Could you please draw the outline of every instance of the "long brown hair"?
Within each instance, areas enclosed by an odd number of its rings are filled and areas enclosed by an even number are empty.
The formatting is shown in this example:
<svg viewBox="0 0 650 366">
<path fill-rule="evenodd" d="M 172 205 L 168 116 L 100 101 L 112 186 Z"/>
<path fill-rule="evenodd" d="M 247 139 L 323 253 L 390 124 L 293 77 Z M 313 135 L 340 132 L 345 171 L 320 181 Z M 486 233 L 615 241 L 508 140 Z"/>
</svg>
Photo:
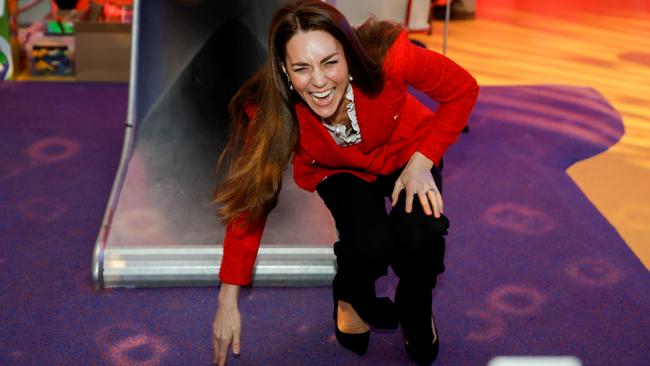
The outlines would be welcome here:
<svg viewBox="0 0 650 366">
<path fill-rule="evenodd" d="M 215 189 L 214 197 L 219 206 L 217 213 L 225 223 L 245 215 L 249 224 L 263 217 L 275 207 L 281 186 L 283 172 L 297 143 L 298 135 L 298 126 L 293 107 L 296 102 L 301 102 L 300 97 L 289 89 L 281 67 L 285 59 L 286 44 L 296 33 L 317 30 L 326 31 L 339 41 L 343 48 L 349 69 L 356 86 L 369 95 L 374 95 L 380 92 L 384 84 L 382 65 L 384 55 L 401 30 L 397 24 L 369 20 L 356 31 L 336 8 L 320 0 L 301 0 L 287 3 L 275 13 L 270 26 L 268 42 L 269 53 L 263 67 L 241 87 L 229 104 L 229 111 L 232 121 L 232 128 L 228 142 L 219 159 L 217 166 L 218 173 L 227 165 L 224 177 Z"/>
</svg>

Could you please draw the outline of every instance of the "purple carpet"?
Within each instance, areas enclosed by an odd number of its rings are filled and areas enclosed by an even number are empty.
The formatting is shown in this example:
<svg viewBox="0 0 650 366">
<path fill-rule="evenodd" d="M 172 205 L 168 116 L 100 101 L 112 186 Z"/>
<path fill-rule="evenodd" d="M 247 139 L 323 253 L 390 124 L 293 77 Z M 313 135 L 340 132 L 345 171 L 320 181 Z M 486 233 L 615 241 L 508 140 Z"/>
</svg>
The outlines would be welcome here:
<svg viewBox="0 0 650 366">
<path fill-rule="evenodd" d="M 484 87 L 470 122 L 471 128 L 447 154 L 445 165 L 445 207 L 452 224 L 447 246 L 446 271 L 440 278 L 433 305 L 442 342 L 438 365 L 484 365 L 496 355 L 574 355 L 585 365 L 650 365 L 650 285 L 648 273 L 617 233 L 568 177 L 566 167 L 605 150 L 620 138 L 624 130 L 619 116 L 598 93 L 590 89 L 559 86 Z M 208 365 L 211 361 L 211 324 L 216 304 L 217 288 L 194 288 L 93 291 L 90 276 L 91 254 L 119 158 L 126 114 L 127 86 L 122 84 L 58 83 L 0 83 L 0 365 Z M 229 365 L 410 365 L 399 330 L 372 334 L 368 355 L 360 357 L 340 347 L 334 339 L 330 287 L 302 289 L 244 289 L 240 305 L 244 320 L 242 357 L 230 360 Z M 392 295 L 396 278 L 389 276 L 379 281 L 379 293 Z"/>
</svg>

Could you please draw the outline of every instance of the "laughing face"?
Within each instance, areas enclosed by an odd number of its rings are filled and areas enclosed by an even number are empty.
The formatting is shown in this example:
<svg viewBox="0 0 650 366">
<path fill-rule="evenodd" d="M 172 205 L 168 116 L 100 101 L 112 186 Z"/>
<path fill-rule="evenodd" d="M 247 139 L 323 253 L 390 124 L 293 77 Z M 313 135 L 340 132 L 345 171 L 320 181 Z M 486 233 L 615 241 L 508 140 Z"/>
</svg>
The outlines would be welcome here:
<svg viewBox="0 0 650 366">
<path fill-rule="evenodd" d="M 343 48 L 335 38 L 325 31 L 313 30 L 314 31 L 300 32 L 296 33 L 286 44 L 286 55 L 284 67 L 289 76 L 294 89 L 312 110 L 316 114 L 324 119 L 332 117 L 337 110 L 345 94 L 348 83 L 349 72 Z"/>
</svg>

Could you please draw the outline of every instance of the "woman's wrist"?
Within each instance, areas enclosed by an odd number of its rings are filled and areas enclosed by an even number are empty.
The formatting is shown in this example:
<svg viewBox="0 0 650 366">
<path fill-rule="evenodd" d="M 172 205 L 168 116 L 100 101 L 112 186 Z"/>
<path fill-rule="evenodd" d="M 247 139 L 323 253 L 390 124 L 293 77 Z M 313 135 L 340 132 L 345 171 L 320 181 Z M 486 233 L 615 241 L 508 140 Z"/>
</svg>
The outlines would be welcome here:
<svg viewBox="0 0 650 366">
<path fill-rule="evenodd" d="M 429 158 L 420 152 L 419 151 L 415 151 L 411 157 L 410 159 L 410 163 L 425 167 L 426 169 L 430 170 L 433 168 L 434 164 Z"/>
<path fill-rule="evenodd" d="M 241 286 L 232 284 L 222 283 L 218 297 L 219 305 L 229 307 L 237 307 L 238 298 Z"/>
</svg>

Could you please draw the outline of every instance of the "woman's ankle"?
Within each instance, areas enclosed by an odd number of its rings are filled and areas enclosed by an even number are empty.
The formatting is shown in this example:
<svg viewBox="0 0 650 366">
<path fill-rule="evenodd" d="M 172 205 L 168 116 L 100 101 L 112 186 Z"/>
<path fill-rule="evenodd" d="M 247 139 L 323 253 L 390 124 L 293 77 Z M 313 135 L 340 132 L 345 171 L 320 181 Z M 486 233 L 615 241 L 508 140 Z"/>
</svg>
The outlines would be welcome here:
<svg viewBox="0 0 650 366">
<path fill-rule="evenodd" d="M 357 334 L 364 333 L 369 331 L 369 327 L 367 323 L 360 317 L 351 304 L 343 300 L 338 300 L 337 311 L 337 327 L 341 332 L 349 334 Z"/>
</svg>

